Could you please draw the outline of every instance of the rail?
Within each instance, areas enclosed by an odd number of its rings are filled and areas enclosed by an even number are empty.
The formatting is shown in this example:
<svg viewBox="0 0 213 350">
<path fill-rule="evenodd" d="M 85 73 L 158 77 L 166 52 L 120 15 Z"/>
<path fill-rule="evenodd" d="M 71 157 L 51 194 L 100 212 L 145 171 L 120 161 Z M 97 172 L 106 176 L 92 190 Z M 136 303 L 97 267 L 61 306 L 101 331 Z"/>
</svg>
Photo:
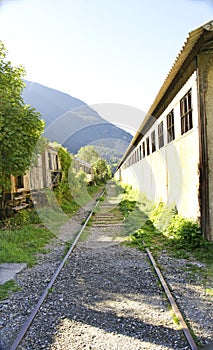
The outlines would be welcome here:
<svg viewBox="0 0 213 350">
<path fill-rule="evenodd" d="M 39 310 L 46 298 L 49 292 L 62 269 L 70 255 L 74 249 L 80 237 L 91 217 L 100 200 L 101 199 L 99 199 L 94 206 L 90 212 L 85 222 L 68 251 L 67 253 L 59 265 L 57 269 L 53 275 L 49 283 L 45 289 L 42 295 L 38 301 L 35 307 L 24 325 L 15 339 L 10 349 L 11 350 L 15 350 L 21 342 Z M 101 197 L 102 197 L 105 191 L 105 189 L 104 189 L 101 194 L 99 198 Z"/>
</svg>

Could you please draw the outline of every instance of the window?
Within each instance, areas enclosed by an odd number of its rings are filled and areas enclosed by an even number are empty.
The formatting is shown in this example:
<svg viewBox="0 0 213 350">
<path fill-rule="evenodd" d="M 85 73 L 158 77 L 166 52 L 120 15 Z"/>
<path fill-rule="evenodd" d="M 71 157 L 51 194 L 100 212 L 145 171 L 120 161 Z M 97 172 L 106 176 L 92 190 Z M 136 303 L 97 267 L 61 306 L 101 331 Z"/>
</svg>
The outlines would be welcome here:
<svg viewBox="0 0 213 350">
<path fill-rule="evenodd" d="M 193 127 L 192 116 L 191 90 L 189 90 L 187 94 L 180 100 L 180 107 L 181 125 L 181 134 L 183 134 L 185 133 Z"/>
<path fill-rule="evenodd" d="M 143 155 L 143 159 L 145 156 L 145 142 L 143 142 L 142 145 Z"/>
<path fill-rule="evenodd" d="M 137 163 L 139 160 L 139 147 L 137 150 Z"/>
<path fill-rule="evenodd" d="M 175 139 L 175 135 L 174 122 L 174 111 L 172 110 L 167 116 L 167 141 L 168 143 Z"/>
<path fill-rule="evenodd" d="M 48 152 L 48 160 L 49 170 L 52 170 L 52 160 L 51 153 Z"/>
<path fill-rule="evenodd" d="M 24 178 L 22 175 L 18 176 L 17 176 L 16 180 L 17 178 L 17 182 L 15 183 L 17 183 L 17 187 L 18 189 L 23 188 L 24 188 Z"/>
<path fill-rule="evenodd" d="M 143 159 L 142 158 L 142 148 L 140 144 L 139 149 L 139 160 Z"/>
<path fill-rule="evenodd" d="M 146 143 L 147 155 L 151 154 L 150 153 L 149 139 L 149 137 L 146 138 Z"/>
<path fill-rule="evenodd" d="M 55 156 L 56 166 L 56 170 L 59 170 L 59 162 L 58 155 Z"/>
<path fill-rule="evenodd" d="M 163 127 L 163 120 L 158 126 L 158 134 L 159 148 L 163 147 L 164 146 L 164 142 Z"/>
<path fill-rule="evenodd" d="M 156 148 L 156 144 L 155 133 L 155 129 L 151 134 L 151 140 L 152 148 L 152 152 L 155 152 Z"/>
</svg>

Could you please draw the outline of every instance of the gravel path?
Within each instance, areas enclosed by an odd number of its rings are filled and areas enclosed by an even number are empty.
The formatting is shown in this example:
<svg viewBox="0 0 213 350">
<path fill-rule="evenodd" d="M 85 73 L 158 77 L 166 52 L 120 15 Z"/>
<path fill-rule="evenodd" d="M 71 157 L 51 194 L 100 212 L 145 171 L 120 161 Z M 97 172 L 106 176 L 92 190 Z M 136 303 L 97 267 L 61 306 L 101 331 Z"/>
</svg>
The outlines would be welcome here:
<svg viewBox="0 0 213 350">
<path fill-rule="evenodd" d="M 173 321 L 169 310 L 168 304 L 145 254 L 135 249 L 122 245 L 124 231 L 118 215 L 113 216 L 109 211 L 111 206 L 116 203 L 113 192 L 113 185 L 107 189 L 111 199 L 101 203 L 100 212 L 97 213 L 92 227 L 87 228 L 87 237 L 79 243 L 59 276 L 23 342 L 18 348 L 24 350 L 38 350 L 42 349 L 53 350 L 75 350 L 79 349 L 106 350 L 137 350 L 141 349 L 166 350 L 184 350 L 191 349 L 187 344 L 182 332 Z M 39 264 L 18 275 L 17 282 L 22 289 L 0 304 L 0 332 L 3 350 L 9 350 L 11 344 L 21 326 L 26 320 L 59 263 L 64 249 L 63 242 L 70 238 L 70 234 L 79 229 L 82 219 L 87 213 L 88 208 L 78 213 L 77 219 L 72 219 L 70 224 L 62 230 L 58 240 L 54 241 L 51 246 L 52 252 L 40 258 Z M 178 300 L 183 297 L 180 303 L 184 310 L 187 309 L 187 317 L 191 320 L 196 334 L 203 343 L 211 342 L 212 332 L 211 318 L 206 317 L 209 310 L 211 300 L 197 290 L 198 285 L 189 283 L 181 267 L 184 262 L 169 258 L 165 255 L 161 257 L 161 263 L 168 274 L 168 278 Z M 193 312 L 194 308 L 194 298 L 197 298 L 196 307 L 202 299 L 202 311 Z M 110 221 L 114 226 L 108 225 Z"/>
</svg>

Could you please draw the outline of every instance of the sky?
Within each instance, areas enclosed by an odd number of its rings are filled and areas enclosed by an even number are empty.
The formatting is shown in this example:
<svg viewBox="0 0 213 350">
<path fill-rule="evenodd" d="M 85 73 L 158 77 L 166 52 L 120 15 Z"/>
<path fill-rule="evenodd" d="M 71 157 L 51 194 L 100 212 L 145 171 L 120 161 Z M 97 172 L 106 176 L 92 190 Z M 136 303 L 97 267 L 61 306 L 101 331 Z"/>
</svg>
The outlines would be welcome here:
<svg viewBox="0 0 213 350">
<path fill-rule="evenodd" d="M 140 112 L 147 112 L 190 32 L 213 18 L 213 0 L 148 0 L 53 0 L 0 0 L 0 39 L 8 49 L 8 59 L 15 65 L 23 65 L 26 70 L 26 79 L 59 90 L 82 100 L 90 105 L 113 105 L 128 106 L 129 111 L 136 109 L 136 125 L 141 122 Z"/>
</svg>

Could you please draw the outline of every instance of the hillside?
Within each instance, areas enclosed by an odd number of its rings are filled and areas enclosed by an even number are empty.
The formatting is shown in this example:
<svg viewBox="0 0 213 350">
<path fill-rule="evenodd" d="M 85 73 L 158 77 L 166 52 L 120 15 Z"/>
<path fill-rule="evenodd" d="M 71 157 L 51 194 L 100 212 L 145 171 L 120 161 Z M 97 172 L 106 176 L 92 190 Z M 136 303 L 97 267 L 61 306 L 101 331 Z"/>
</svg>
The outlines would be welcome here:
<svg viewBox="0 0 213 350">
<path fill-rule="evenodd" d="M 69 95 L 64 93 L 33 82 L 25 81 L 26 87 L 23 93 L 24 102 L 31 105 L 41 113 L 41 117 L 46 121 L 45 136 L 52 141 L 57 141 L 67 148 L 68 148 L 70 152 L 75 154 L 83 146 L 90 144 L 100 144 L 104 147 L 108 147 L 115 150 L 119 142 L 120 145 L 119 154 L 124 153 L 132 138 L 132 135 L 110 123 L 104 119 L 94 110 L 82 101 Z"/>
</svg>

